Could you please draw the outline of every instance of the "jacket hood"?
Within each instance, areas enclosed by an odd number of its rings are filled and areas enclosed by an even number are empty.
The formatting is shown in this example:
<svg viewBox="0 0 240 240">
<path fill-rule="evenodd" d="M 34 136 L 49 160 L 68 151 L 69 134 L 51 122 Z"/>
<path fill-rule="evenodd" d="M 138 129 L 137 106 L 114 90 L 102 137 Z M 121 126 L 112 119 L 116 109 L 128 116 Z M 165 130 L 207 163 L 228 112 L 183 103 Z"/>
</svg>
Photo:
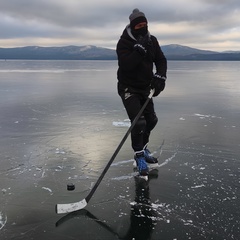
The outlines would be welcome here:
<svg viewBox="0 0 240 240">
<path fill-rule="evenodd" d="M 130 24 L 128 24 L 125 29 L 126 29 L 126 31 L 130 38 L 133 38 L 131 39 L 136 40 L 136 38 L 132 35 L 131 31 Z"/>
</svg>

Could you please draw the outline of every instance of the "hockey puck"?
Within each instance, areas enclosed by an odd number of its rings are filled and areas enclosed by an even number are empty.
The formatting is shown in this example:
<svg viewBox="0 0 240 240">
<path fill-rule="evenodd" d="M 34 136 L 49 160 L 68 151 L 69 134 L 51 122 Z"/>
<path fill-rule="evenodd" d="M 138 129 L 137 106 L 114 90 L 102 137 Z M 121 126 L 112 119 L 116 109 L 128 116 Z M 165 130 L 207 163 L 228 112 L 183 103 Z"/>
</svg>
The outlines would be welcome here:
<svg viewBox="0 0 240 240">
<path fill-rule="evenodd" d="M 68 185 L 67 183 L 67 190 L 70 191 L 74 190 L 75 189 L 75 185 L 73 183 L 69 183 Z"/>
</svg>

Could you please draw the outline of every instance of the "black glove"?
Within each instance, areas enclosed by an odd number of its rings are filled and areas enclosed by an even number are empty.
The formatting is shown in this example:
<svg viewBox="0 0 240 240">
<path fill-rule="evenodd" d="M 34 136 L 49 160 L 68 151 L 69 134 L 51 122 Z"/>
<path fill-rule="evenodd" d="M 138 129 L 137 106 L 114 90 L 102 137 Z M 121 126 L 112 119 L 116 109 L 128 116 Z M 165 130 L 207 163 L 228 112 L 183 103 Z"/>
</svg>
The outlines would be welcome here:
<svg viewBox="0 0 240 240">
<path fill-rule="evenodd" d="M 134 44 L 134 49 L 139 52 L 142 56 L 145 56 L 147 52 L 146 48 L 149 42 L 149 36 L 147 33 L 145 36 L 141 36 L 141 34 L 137 39 L 137 41 L 135 45 Z"/>
<path fill-rule="evenodd" d="M 166 77 L 162 76 L 160 76 L 160 75 L 156 73 L 156 75 L 155 73 L 152 79 L 151 86 L 154 90 L 155 88 L 155 91 L 153 95 L 153 97 L 157 96 L 161 93 L 160 92 L 164 90 L 165 86 Z"/>
<path fill-rule="evenodd" d="M 136 43 L 134 46 L 134 48 L 140 55 L 145 56 L 147 52 L 147 51 L 144 46 L 143 46 L 140 44 Z"/>
</svg>

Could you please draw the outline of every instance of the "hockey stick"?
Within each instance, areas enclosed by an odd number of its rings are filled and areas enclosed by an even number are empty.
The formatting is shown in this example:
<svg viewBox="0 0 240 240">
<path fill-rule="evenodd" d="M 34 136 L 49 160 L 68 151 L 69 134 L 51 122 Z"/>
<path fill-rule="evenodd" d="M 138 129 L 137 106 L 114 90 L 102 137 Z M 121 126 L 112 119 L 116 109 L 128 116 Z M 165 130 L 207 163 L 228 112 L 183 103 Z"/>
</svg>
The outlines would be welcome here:
<svg viewBox="0 0 240 240">
<path fill-rule="evenodd" d="M 56 213 L 60 214 L 63 213 L 67 213 L 72 212 L 85 208 L 102 180 L 112 163 L 118 153 L 123 145 L 127 138 L 130 133 L 146 107 L 150 100 L 153 96 L 154 92 L 154 89 L 152 89 L 147 99 L 137 115 L 133 121 L 130 127 L 126 133 L 115 151 L 109 161 L 99 178 L 86 198 L 78 202 L 63 204 L 56 204 Z"/>
</svg>

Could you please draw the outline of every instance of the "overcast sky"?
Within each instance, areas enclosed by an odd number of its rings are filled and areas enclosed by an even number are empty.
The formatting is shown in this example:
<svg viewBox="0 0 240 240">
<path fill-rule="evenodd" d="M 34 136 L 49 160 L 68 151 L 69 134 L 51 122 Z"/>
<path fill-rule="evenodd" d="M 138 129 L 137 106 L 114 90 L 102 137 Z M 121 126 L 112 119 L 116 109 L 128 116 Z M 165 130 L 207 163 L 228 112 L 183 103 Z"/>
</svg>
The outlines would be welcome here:
<svg viewBox="0 0 240 240">
<path fill-rule="evenodd" d="M 145 13 L 149 23 L 149 31 L 158 38 L 161 45 L 178 44 L 201 49 L 220 51 L 231 50 L 240 51 L 240 0 L 137 0 L 41 0 L 0 0 L 0 47 L 44 46 L 93 45 L 100 47 L 115 48 L 117 42 L 124 28 L 129 22 L 129 16 L 134 8 L 138 8 Z"/>
</svg>

